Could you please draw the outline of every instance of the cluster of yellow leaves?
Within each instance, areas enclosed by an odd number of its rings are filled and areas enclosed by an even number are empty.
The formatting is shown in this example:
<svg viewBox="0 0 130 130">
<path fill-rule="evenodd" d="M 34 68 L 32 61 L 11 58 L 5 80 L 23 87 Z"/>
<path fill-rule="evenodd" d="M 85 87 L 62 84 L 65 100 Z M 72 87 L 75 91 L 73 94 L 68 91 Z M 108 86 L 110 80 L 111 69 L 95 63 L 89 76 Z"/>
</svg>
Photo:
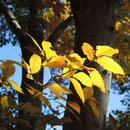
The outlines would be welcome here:
<svg viewBox="0 0 130 130">
<path fill-rule="evenodd" d="M 32 40 L 37 47 L 41 55 L 35 54 L 33 54 L 30 58 L 29 63 L 26 63 L 23 58 L 23 63 L 17 63 L 12 61 L 8 61 L 4 62 L 1 66 L 2 72 L 2 77 L 0 77 L 0 81 L 3 85 L 5 88 L 6 83 L 11 84 L 18 92 L 23 93 L 22 90 L 16 83 L 9 79 L 14 73 L 15 72 L 15 68 L 13 64 L 18 64 L 25 68 L 27 72 L 27 77 L 28 79 L 35 80 L 32 75 L 38 73 L 41 68 L 41 67 L 56 68 L 63 68 L 63 73 L 61 74 L 59 73 L 55 76 L 50 79 L 54 82 L 45 84 L 45 85 L 38 83 L 36 83 L 44 89 L 49 88 L 58 98 L 62 98 L 61 94 L 72 94 L 72 92 L 68 89 L 60 84 L 58 81 L 59 78 L 63 80 L 67 78 L 72 83 L 75 90 L 82 102 L 83 104 L 87 99 L 98 119 L 100 114 L 99 114 L 96 103 L 96 99 L 94 97 L 93 98 L 94 94 L 93 86 L 97 86 L 104 94 L 106 91 L 105 84 L 99 71 L 95 68 L 88 67 L 84 65 L 86 59 L 87 59 L 91 62 L 95 62 L 101 66 L 106 70 L 110 71 L 116 74 L 124 75 L 124 72 L 120 65 L 111 58 L 113 55 L 118 53 L 118 49 L 115 49 L 109 46 L 97 46 L 95 51 L 94 49 L 91 45 L 87 43 L 83 43 L 82 49 L 84 54 L 86 55 L 86 58 L 84 58 L 80 57 L 77 53 L 73 53 L 68 55 L 62 56 L 58 56 L 54 50 L 50 42 L 46 41 L 42 41 L 42 47 L 39 46 L 35 39 L 34 39 L 29 35 Z M 34 95 L 35 97 L 39 97 L 40 100 L 44 102 L 47 106 L 51 107 L 50 103 L 42 92 L 33 88 L 33 87 L 28 84 L 27 83 L 28 88 L 27 88 L 31 95 Z M 80 109 L 79 105 L 75 102 L 68 102 L 69 106 L 71 107 L 79 113 Z M 7 97 L 3 97 L 1 100 L 2 107 L 7 107 L 7 102 L 5 105 L 2 101 L 7 100 Z"/>
<path fill-rule="evenodd" d="M 11 80 L 9 78 L 14 75 L 15 71 L 15 69 L 14 62 L 7 60 L 7 61 L 2 63 L 0 66 L 0 67 L 2 70 L 2 75 L 0 77 L 0 84 L 2 84 L 2 86 L 8 90 L 9 89 L 7 84 L 9 84 L 14 87 L 15 90 L 21 93 L 23 93 L 22 89 L 21 88 L 18 84 Z"/>
</svg>

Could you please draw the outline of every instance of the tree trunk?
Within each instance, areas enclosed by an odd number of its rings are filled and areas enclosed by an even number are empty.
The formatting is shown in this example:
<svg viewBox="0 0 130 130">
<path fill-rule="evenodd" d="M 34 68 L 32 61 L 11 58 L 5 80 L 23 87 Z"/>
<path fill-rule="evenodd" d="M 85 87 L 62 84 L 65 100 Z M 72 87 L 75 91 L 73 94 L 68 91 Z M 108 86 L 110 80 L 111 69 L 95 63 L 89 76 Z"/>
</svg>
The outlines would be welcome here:
<svg viewBox="0 0 130 130">
<path fill-rule="evenodd" d="M 82 47 L 83 42 L 87 42 L 91 44 L 94 48 L 98 45 L 104 45 L 104 44 L 108 45 L 112 45 L 113 38 L 114 34 L 114 30 L 116 18 L 117 10 L 119 4 L 118 0 L 70 0 L 71 4 L 72 11 L 74 18 L 76 31 L 75 36 L 75 52 L 82 56 L 84 56 L 81 50 L 81 45 Z M 98 120 L 92 110 L 87 101 L 86 100 L 85 105 L 82 105 L 81 101 L 76 101 L 73 97 L 69 96 L 68 100 L 71 101 L 75 100 L 75 101 L 79 103 L 81 108 L 81 111 L 79 115 L 77 114 L 80 120 L 80 121 L 77 120 L 74 116 L 74 115 L 67 111 L 66 112 L 65 116 L 68 116 L 72 118 L 74 122 L 69 124 L 64 124 L 64 130 L 105 130 L 104 124 L 105 120 L 106 110 L 107 112 L 107 106 L 109 99 L 109 94 L 111 83 L 111 73 L 98 66 L 95 64 L 92 66 L 97 68 L 100 72 L 104 80 L 107 92 L 104 94 L 96 87 L 94 87 L 94 95 L 98 103 L 97 105 L 100 112 L 100 119 Z"/>
<path fill-rule="evenodd" d="M 32 99 L 30 94 L 28 92 L 26 88 L 27 88 L 26 84 L 24 83 L 27 83 L 33 87 L 37 89 L 39 89 L 35 82 L 28 79 L 26 77 L 27 72 L 23 69 L 22 70 L 22 84 L 21 86 L 24 92 L 24 94 L 25 95 L 19 94 L 19 102 L 31 102 L 31 105 L 38 108 L 41 112 L 36 116 L 31 116 L 27 114 L 26 115 L 23 111 L 19 111 L 19 118 L 25 119 L 25 120 L 29 121 L 32 127 L 33 128 L 29 128 L 20 123 L 19 124 L 17 129 L 20 130 L 25 130 L 23 129 L 30 130 L 34 130 L 38 129 L 36 127 L 38 119 L 41 114 L 42 110 L 42 104 L 39 98 Z M 28 32 L 39 44 L 40 45 L 43 40 L 43 29 L 44 27 L 43 22 L 40 17 L 42 12 L 41 10 L 42 0 L 29 0 L 30 9 L 29 7 L 30 15 L 28 31 L 30 32 Z M 22 52 L 22 56 L 24 60 L 28 63 L 30 58 L 32 54 L 26 47 L 28 47 L 33 46 L 35 49 L 35 45 L 32 41 L 31 38 L 30 38 L 26 35 L 22 37 L 24 38 L 19 38 L 22 40 L 20 40 Z M 35 80 L 41 83 L 43 83 L 43 68 L 41 71 L 34 75 Z"/>
</svg>

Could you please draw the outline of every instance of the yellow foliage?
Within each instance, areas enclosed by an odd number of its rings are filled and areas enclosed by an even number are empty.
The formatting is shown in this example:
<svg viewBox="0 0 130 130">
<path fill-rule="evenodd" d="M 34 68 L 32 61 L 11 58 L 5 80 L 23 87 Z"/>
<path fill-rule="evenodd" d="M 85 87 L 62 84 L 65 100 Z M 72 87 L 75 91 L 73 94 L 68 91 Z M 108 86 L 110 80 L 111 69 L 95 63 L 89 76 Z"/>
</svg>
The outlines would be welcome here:
<svg viewBox="0 0 130 130">
<path fill-rule="evenodd" d="M 8 95 L 7 97 L 6 95 L 2 97 L 1 100 L 1 105 L 4 109 L 9 107 L 8 99 Z"/>
<path fill-rule="evenodd" d="M 23 94 L 23 92 L 21 88 L 18 84 L 13 81 L 9 79 L 6 79 L 6 82 L 13 86 L 16 91 L 18 91 L 18 92 Z"/>
<path fill-rule="evenodd" d="M 102 78 L 100 73 L 98 73 L 100 72 L 95 69 L 92 69 L 94 70 L 89 72 L 92 83 L 94 85 L 100 88 L 101 91 L 105 93 L 106 91 L 106 90 L 103 79 Z"/>
<path fill-rule="evenodd" d="M 67 101 L 69 102 L 67 102 L 69 106 L 73 108 L 73 109 L 79 113 L 80 113 L 80 106 L 75 102 Z"/>
<path fill-rule="evenodd" d="M 83 72 L 79 72 L 75 74 L 74 73 L 73 77 L 80 81 L 83 85 L 90 87 L 92 87 L 92 82 L 89 76 Z"/>
<path fill-rule="evenodd" d="M 115 49 L 109 46 L 96 46 L 96 55 L 97 57 L 104 56 L 113 56 L 113 55 L 118 53 L 120 51 L 117 49 Z"/>
<path fill-rule="evenodd" d="M 82 66 L 86 59 L 87 58 L 81 58 L 77 53 L 73 53 L 68 56 L 64 56 L 66 57 L 67 64 L 68 64 L 70 68 L 77 69 L 78 69 Z"/>
<path fill-rule="evenodd" d="M 67 62 L 66 64 L 65 57 L 63 56 L 54 56 L 56 57 L 52 57 L 49 62 L 46 61 L 42 63 L 42 66 L 52 68 L 61 68 L 68 67 Z"/>
<path fill-rule="evenodd" d="M 12 77 L 15 72 L 15 68 L 13 64 L 13 62 L 9 61 L 4 62 L 1 66 L 2 70 L 3 79 L 7 79 L 11 77 L 11 75 Z"/>
<path fill-rule="evenodd" d="M 64 68 L 63 70 L 63 74 L 61 76 L 62 79 L 71 77 L 77 70 L 73 69 L 72 70 L 68 68 Z"/>
<path fill-rule="evenodd" d="M 43 103 L 49 107 L 52 105 L 50 103 L 47 99 L 43 94 L 43 93 L 37 90 L 28 84 L 25 84 L 30 88 L 28 89 L 27 89 L 31 95 L 34 95 L 34 97 L 39 97 L 39 98 Z"/>
<path fill-rule="evenodd" d="M 95 51 L 91 45 L 87 43 L 83 43 L 82 49 L 84 53 L 91 62 L 93 60 L 95 55 Z"/>
<path fill-rule="evenodd" d="M 30 66 L 30 70 L 31 74 L 35 74 L 36 73 L 40 70 L 41 66 L 41 57 L 39 55 L 35 54 L 33 54 L 30 59 L 29 62 Z"/>
<path fill-rule="evenodd" d="M 83 103 L 85 102 L 85 98 L 84 95 L 83 90 L 80 84 L 77 80 L 73 78 L 69 78 L 69 79 L 72 83 L 74 87 L 74 88 L 76 91 L 78 95 Z"/>
<path fill-rule="evenodd" d="M 116 74 L 118 74 L 125 75 L 123 70 L 121 66 L 116 62 L 112 59 L 108 57 L 104 56 L 103 56 L 99 58 L 95 61 L 103 67 L 103 68 Z"/>
<path fill-rule="evenodd" d="M 48 87 L 59 99 L 60 97 L 60 96 L 61 93 L 66 94 L 70 94 L 70 92 L 64 89 L 63 88 L 63 87 L 58 84 L 49 84 Z"/>
<path fill-rule="evenodd" d="M 41 52 L 43 55 L 44 53 L 42 49 L 37 42 L 31 35 L 27 34 L 32 40 L 33 42 L 38 48 Z"/>
<path fill-rule="evenodd" d="M 53 50 L 52 51 L 52 46 L 50 42 L 48 41 L 43 41 L 42 43 L 42 47 L 45 52 L 45 55 L 48 60 L 53 57 L 57 56 L 56 52 Z"/>
<path fill-rule="evenodd" d="M 94 98 L 90 100 L 89 99 L 89 103 L 93 111 L 97 118 L 98 120 L 100 117 L 100 113 L 97 106 L 95 98 Z"/>
<path fill-rule="evenodd" d="M 85 87 L 83 90 L 86 101 L 87 100 L 91 99 L 94 95 L 94 92 L 93 87 Z"/>
<path fill-rule="evenodd" d="M 122 26 L 122 23 L 120 21 L 116 21 L 116 26 L 115 27 L 118 32 Z"/>
</svg>

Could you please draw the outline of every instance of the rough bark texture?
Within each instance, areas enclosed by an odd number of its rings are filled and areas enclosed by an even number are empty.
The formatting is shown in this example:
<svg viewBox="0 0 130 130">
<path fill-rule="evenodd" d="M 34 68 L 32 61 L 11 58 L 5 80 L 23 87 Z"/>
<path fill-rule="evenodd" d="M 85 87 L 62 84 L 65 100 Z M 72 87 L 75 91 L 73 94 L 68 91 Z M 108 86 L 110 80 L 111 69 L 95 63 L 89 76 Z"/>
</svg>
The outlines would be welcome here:
<svg viewBox="0 0 130 130">
<path fill-rule="evenodd" d="M 87 42 L 91 44 L 94 48 L 98 45 L 104 45 L 102 44 L 110 45 L 112 44 L 114 33 L 114 29 L 116 18 L 117 9 L 118 5 L 118 1 L 116 0 L 70 0 L 71 4 L 72 11 L 74 18 L 76 30 L 75 39 L 75 44 L 74 49 L 75 47 L 75 52 L 82 56 L 83 56 L 81 49 L 80 49 L 83 43 L 83 42 Z M 97 68 L 100 72 L 105 82 L 106 87 L 107 91 L 104 95 L 98 88 L 94 87 L 94 95 L 98 103 L 97 105 L 99 110 L 100 110 L 100 119 L 98 120 L 92 110 L 87 101 L 86 100 L 85 105 L 82 105 L 82 104 L 79 100 L 77 101 L 80 105 L 81 107 L 81 111 L 80 115 L 77 114 L 80 120 L 80 122 L 73 116 L 74 115 L 66 111 L 66 116 L 70 116 L 74 121 L 73 123 L 64 124 L 64 130 L 103 130 L 106 128 L 104 127 L 105 115 L 107 110 L 107 106 L 109 99 L 109 91 L 111 84 L 111 73 L 96 65 L 97 64 L 93 64 L 90 66 L 93 66 Z M 69 100 L 77 100 L 72 97 L 69 97 Z"/>
</svg>

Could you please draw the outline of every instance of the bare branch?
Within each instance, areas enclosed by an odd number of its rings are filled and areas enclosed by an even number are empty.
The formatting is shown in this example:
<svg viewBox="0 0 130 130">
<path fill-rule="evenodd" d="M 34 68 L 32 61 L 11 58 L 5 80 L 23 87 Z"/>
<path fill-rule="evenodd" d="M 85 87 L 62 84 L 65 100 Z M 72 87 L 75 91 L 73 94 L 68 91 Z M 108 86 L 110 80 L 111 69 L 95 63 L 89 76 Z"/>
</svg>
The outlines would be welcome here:
<svg viewBox="0 0 130 130">
<path fill-rule="evenodd" d="M 15 17 L 14 15 L 8 8 L 4 3 L 2 0 L 0 0 L 0 12 L 4 15 L 8 25 L 9 25 L 11 29 L 17 37 L 18 39 L 19 41 L 20 39 L 20 37 L 23 33 L 22 29 Z"/>
<path fill-rule="evenodd" d="M 72 16 L 69 16 L 69 17 L 59 24 L 49 37 L 48 40 L 49 41 L 51 42 L 54 47 L 54 44 L 58 39 L 62 33 L 73 21 L 73 20 Z"/>
</svg>

